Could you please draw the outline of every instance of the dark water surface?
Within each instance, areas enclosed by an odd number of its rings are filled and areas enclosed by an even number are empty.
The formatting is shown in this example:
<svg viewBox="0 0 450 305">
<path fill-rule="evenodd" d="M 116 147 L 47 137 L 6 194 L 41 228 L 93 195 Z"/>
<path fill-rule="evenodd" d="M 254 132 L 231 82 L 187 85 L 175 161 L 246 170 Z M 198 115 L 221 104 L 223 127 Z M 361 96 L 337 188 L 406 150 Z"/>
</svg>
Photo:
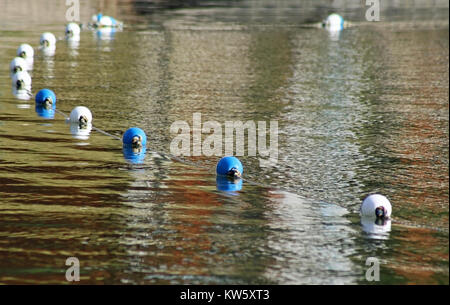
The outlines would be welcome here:
<svg viewBox="0 0 450 305">
<path fill-rule="evenodd" d="M 78 47 L 59 40 L 54 57 L 45 57 L 37 48 L 40 34 L 46 30 L 63 37 L 66 7 L 56 1 L 5 1 L 0 13 L 0 234 L 0 283 L 65 283 L 66 257 L 77 256 L 81 265 L 81 283 L 136 284 L 366 284 L 366 258 L 375 257 L 381 261 L 380 284 L 449 284 L 449 100 L 449 43 L 448 2 L 413 1 L 415 6 L 382 7 L 381 22 L 364 22 L 365 8 L 359 4 L 331 7 L 328 1 L 206 1 L 193 8 L 162 9 L 140 2 L 83 1 L 81 19 L 85 24 L 98 9 L 125 21 L 126 27 L 111 37 L 84 30 Z M 258 157 L 242 156 L 246 179 L 240 192 L 217 191 L 214 167 L 219 157 L 184 157 L 188 164 L 167 157 L 172 139 L 169 126 L 178 119 L 192 124 L 192 113 L 201 112 L 203 121 L 279 121 L 278 164 L 261 168 Z M 63 115 L 56 113 L 53 120 L 38 117 L 33 100 L 20 100 L 13 97 L 8 68 L 18 46 L 25 41 L 35 47 L 32 93 L 46 87 L 57 92 L 57 109 L 67 115 L 77 104 L 89 107 L 94 115 L 94 126 L 119 137 L 130 126 L 143 127 L 149 138 L 145 162 L 136 166 L 125 161 L 119 140 L 94 130 L 86 140 L 73 137 Z M 372 191 L 387 194 L 393 205 L 393 222 L 377 229 L 390 232 L 376 234 L 365 231 L 374 224 L 362 224 L 357 210 L 363 198 Z M 355 24 L 337 35 L 303 25 L 318 21 L 335 10 Z"/>
</svg>

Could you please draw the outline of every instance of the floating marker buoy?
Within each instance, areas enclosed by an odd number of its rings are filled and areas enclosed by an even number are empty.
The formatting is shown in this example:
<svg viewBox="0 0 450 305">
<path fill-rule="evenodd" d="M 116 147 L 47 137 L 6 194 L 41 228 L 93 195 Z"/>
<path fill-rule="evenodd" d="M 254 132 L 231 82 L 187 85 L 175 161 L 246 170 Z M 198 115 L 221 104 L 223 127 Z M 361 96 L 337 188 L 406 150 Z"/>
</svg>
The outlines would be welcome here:
<svg viewBox="0 0 450 305">
<path fill-rule="evenodd" d="M 95 33 L 98 40 L 110 40 L 114 39 L 115 33 L 122 30 L 123 26 L 123 22 L 119 21 L 114 18 L 109 16 L 105 16 L 100 13 L 92 16 L 92 23 L 89 24 L 92 28 L 96 29 Z"/>
<path fill-rule="evenodd" d="M 362 216 L 366 217 L 377 218 L 389 218 L 391 214 L 392 210 L 391 204 L 388 199 L 384 196 L 379 194 L 371 194 L 365 198 L 361 206 L 361 212 Z"/>
<path fill-rule="evenodd" d="M 135 127 L 134 127 L 127 129 L 123 136 L 122 141 L 124 146 L 135 147 L 133 148 L 145 147 L 147 138 L 145 133 L 142 129 Z"/>
<path fill-rule="evenodd" d="M 24 43 L 26 44 L 21 44 L 17 50 L 17 56 L 24 58 L 27 62 L 31 61 L 32 63 L 34 55 L 34 51 L 32 47 L 28 44 Z"/>
<path fill-rule="evenodd" d="M 218 163 L 216 169 L 217 174 L 220 175 L 224 175 L 232 177 L 239 178 L 242 176 L 243 171 L 243 167 L 241 162 L 236 157 L 232 156 L 226 156 L 221 159 Z"/>
<path fill-rule="evenodd" d="M 92 129 L 92 114 L 90 110 L 86 107 L 82 106 L 76 106 L 71 112 L 69 117 L 70 127 L 70 131 L 74 138 L 81 140 L 88 140 L 89 136 Z"/>
<path fill-rule="evenodd" d="M 117 21 L 112 17 L 108 16 L 102 16 L 99 21 L 99 26 L 104 27 L 113 27 L 117 25 Z"/>
<path fill-rule="evenodd" d="M 28 70 L 28 65 L 25 59 L 21 57 L 16 57 L 11 61 L 10 66 L 10 70 L 11 76 L 17 72 L 26 71 Z"/>
<path fill-rule="evenodd" d="M 104 15 L 100 13 L 96 15 L 93 15 L 91 19 L 92 23 L 92 26 L 97 27 L 122 27 L 123 25 L 123 23 L 119 21 L 112 17 L 108 16 L 104 16 Z"/>
<path fill-rule="evenodd" d="M 98 13 L 100 14 L 96 14 L 92 15 L 91 20 L 93 24 L 95 24 L 100 21 L 101 17 L 103 16 L 102 13 Z"/>
<path fill-rule="evenodd" d="M 47 32 L 45 32 L 41 35 L 40 40 L 40 45 L 45 48 L 50 48 L 52 49 L 56 47 L 56 38 L 53 33 Z"/>
<path fill-rule="evenodd" d="M 76 106 L 71 112 L 69 118 L 70 123 L 76 123 L 80 125 L 87 125 L 92 123 L 92 114 L 90 110 L 86 107 L 82 106 Z"/>
<path fill-rule="evenodd" d="M 12 78 L 12 86 L 17 90 L 30 90 L 31 88 L 31 84 L 32 82 L 31 77 L 27 71 L 21 71 L 16 73 L 15 73 Z"/>
<path fill-rule="evenodd" d="M 145 132 L 141 129 L 136 127 L 132 127 L 127 130 L 124 134 L 122 139 L 123 143 L 123 154 L 125 159 L 131 163 L 135 164 L 139 164 L 143 162 L 145 158 L 146 154 L 146 140 L 147 140 Z"/>
<path fill-rule="evenodd" d="M 54 105 L 56 105 L 56 96 L 54 92 L 52 90 L 48 89 L 42 89 L 36 94 L 35 99 L 35 101 L 37 105 L 45 105 L 48 107 Z"/>
<path fill-rule="evenodd" d="M 344 27 L 344 21 L 343 17 L 335 13 L 334 13 L 330 15 L 329 15 L 323 24 L 325 28 L 326 28 L 331 31 L 339 31 L 343 29 Z"/>
<path fill-rule="evenodd" d="M 80 31 L 81 31 L 80 27 L 77 23 L 73 22 L 71 22 L 66 25 L 65 32 L 66 38 L 72 38 L 79 37 L 80 35 Z"/>
<path fill-rule="evenodd" d="M 80 27 L 77 23 L 71 22 L 66 25 L 65 34 L 65 36 L 70 48 L 78 48 L 79 43 L 80 39 L 80 31 L 81 31 Z"/>
</svg>

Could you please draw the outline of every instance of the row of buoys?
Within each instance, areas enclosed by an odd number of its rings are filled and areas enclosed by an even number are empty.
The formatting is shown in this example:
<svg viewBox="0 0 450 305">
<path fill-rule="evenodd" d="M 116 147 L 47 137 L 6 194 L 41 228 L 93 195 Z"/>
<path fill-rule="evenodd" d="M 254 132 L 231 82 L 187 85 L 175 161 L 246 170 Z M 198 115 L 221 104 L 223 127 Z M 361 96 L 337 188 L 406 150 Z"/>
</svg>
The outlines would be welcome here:
<svg viewBox="0 0 450 305">
<path fill-rule="evenodd" d="M 233 156 L 226 156 L 219 160 L 216 167 L 217 181 L 217 189 L 225 191 L 239 191 L 242 187 L 243 166 L 239 159 Z M 34 50 L 29 44 L 21 44 L 17 50 L 17 56 L 10 62 L 10 71 L 13 81 L 13 85 L 18 89 L 31 89 L 31 78 L 27 71 L 32 70 Z M 143 130 L 137 127 L 132 127 L 125 131 L 122 137 L 123 148 L 123 152 L 126 159 L 134 163 L 141 163 L 145 156 L 147 140 L 147 136 Z M 385 196 L 378 194 L 371 194 L 364 199 L 360 209 L 360 214 L 364 217 L 379 219 L 389 219 L 392 211 L 391 205 L 389 201 Z M 68 120 L 71 124 L 71 129 L 86 130 L 88 135 L 92 127 L 92 113 L 86 106 L 77 106 L 71 112 Z M 54 112 L 56 105 L 56 95 L 51 89 L 42 89 L 35 96 L 36 107 L 40 107 Z M 111 17 L 98 14 L 93 16 L 91 26 L 95 28 L 104 27 L 123 27 L 122 23 Z M 331 30 L 340 30 L 344 28 L 345 24 L 344 20 L 339 14 L 332 14 L 323 22 L 323 26 Z M 54 50 L 56 47 L 56 38 L 52 33 L 46 32 L 40 36 L 40 48 Z M 79 40 L 81 27 L 77 24 L 72 22 L 66 25 L 65 34 L 66 38 L 70 40 Z"/>
<path fill-rule="evenodd" d="M 31 91 L 31 86 L 32 80 L 30 75 L 28 71 L 32 70 L 34 57 L 34 51 L 32 47 L 28 44 L 21 44 L 18 48 L 16 53 L 16 57 L 10 62 L 10 76 L 12 80 L 12 84 L 13 90 L 22 90 L 25 92 Z"/>
<path fill-rule="evenodd" d="M 24 43 L 19 46 L 16 53 L 16 57 L 11 60 L 10 65 L 10 76 L 12 80 L 13 91 L 21 91 L 29 93 L 31 92 L 32 78 L 28 71 L 30 71 L 33 69 L 34 59 L 34 49 L 28 44 Z M 46 32 L 41 35 L 39 42 L 41 50 L 46 54 L 54 53 L 56 46 L 56 38 L 51 32 Z"/>
<path fill-rule="evenodd" d="M 16 56 L 10 63 L 10 75 L 12 80 L 13 90 L 16 96 L 21 96 L 20 92 L 23 92 L 26 97 L 31 96 L 31 90 L 32 78 L 28 71 L 33 70 L 34 56 L 34 49 L 28 44 L 25 43 L 20 45 L 17 51 Z M 83 139 L 87 136 L 92 128 L 92 113 L 86 106 L 77 106 L 71 112 L 67 120 L 71 125 L 71 132 L 75 129 L 75 135 L 79 136 Z M 56 94 L 51 90 L 46 88 L 38 91 L 35 97 L 36 107 L 36 112 L 41 116 L 47 118 L 53 118 L 56 108 Z M 136 126 L 126 131 L 123 143 L 125 148 L 140 149 L 146 145 L 146 137 L 144 132 Z M 123 23 L 109 16 L 104 16 L 100 13 L 93 16 L 89 27 L 96 28 L 103 28 L 107 27 L 114 28 L 123 26 Z M 45 32 L 40 36 L 39 47 L 46 55 L 53 55 L 55 51 L 57 39 L 53 33 Z M 81 26 L 76 23 L 71 22 L 66 25 L 65 32 L 66 39 L 70 41 L 80 41 Z"/>
<path fill-rule="evenodd" d="M 34 58 L 34 49 L 28 44 L 24 43 L 19 46 L 16 56 L 10 63 L 10 75 L 12 79 L 13 89 L 31 91 L 31 77 L 28 72 L 32 70 Z M 110 16 L 105 16 L 100 13 L 92 16 L 92 22 L 88 24 L 89 27 L 96 28 L 123 28 L 123 23 Z M 39 43 L 40 48 L 44 55 L 51 56 L 55 53 L 57 39 L 53 33 L 45 32 L 40 37 Z M 80 41 L 81 26 L 74 22 L 71 22 L 66 25 L 65 32 L 65 38 L 69 41 Z"/>
</svg>

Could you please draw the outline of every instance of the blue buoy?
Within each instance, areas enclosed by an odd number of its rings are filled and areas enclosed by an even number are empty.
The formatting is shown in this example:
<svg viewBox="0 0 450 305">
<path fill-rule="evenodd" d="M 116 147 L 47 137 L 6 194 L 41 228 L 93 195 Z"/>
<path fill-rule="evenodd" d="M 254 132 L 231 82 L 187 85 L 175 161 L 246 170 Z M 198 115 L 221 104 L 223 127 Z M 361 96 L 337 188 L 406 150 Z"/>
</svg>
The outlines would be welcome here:
<svg viewBox="0 0 450 305">
<path fill-rule="evenodd" d="M 236 157 L 232 156 L 226 156 L 221 159 L 218 163 L 216 169 L 217 174 L 220 175 L 224 175 L 239 178 L 242 176 L 243 171 L 243 167 L 241 162 Z"/>
<path fill-rule="evenodd" d="M 242 188 L 243 180 L 241 179 L 229 179 L 228 177 L 224 176 L 217 176 L 216 181 L 216 185 L 218 190 L 226 192 L 233 192 L 240 191 Z"/>
<path fill-rule="evenodd" d="M 128 146 L 137 148 L 140 147 L 145 147 L 146 145 L 147 138 L 145 133 L 142 129 L 135 127 L 134 127 L 127 129 L 123 136 L 122 141 L 124 146 Z"/>
<path fill-rule="evenodd" d="M 52 105 L 56 104 L 56 96 L 54 92 L 52 90 L 48 89 L 42 89 L 36 94 L 35 98 L 36 104 L 41 105 Z"/>
</svg>

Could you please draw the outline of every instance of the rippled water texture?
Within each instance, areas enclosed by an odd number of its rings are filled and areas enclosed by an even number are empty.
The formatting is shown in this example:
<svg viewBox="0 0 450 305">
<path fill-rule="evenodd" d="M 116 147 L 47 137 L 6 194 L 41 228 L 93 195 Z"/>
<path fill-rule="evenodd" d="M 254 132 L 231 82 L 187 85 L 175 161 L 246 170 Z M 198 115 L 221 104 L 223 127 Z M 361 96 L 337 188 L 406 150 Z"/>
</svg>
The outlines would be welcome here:
<svg viewBox="0 0 450 305">
<path fill-rule="evenodd" d="M 75 256 L 81 261 L 81 283 L 112 284 L 366 284 L 366 258 L 375 257 L 381 261 L 380 284 L 449 284 L 449 118 L 449 26 L 448 1 L 414 1 L 413 5 L 382 6 L 381 22 L 367 22 L 360 1 L 329 6 L 330 1 L 200 1 L 193 7 L 167 8 L 140 1 L 81 1 L 81 21 L 87 23 L 99 9 L 126 22 L 124 30 L 111 34 L 82 30 L 80 44 L 58 41 L 55 56 L 46 56 L 37 49 L 40 33 L 51 30 L 58 38 L 64 35 L 66 5 L 61 1 L 1 1 L 0 17 L 0 219 L 0 283 L 65 283 L 66 257 Z M 194 112 L 202 113 L 202 121 L 278 121 L 278 164 L 261 168 L 258 157 L 242 156 L 245 178 L 240 191 L 218 191 L 214 168 L 219 157 L 183 157 L 184 163 L 169 157 L 171 140 L 170 125 L 179 119 L 191 124 Z M 12 93 L 8 67 L 20 43 L 26 42 L 35 47 L 32 93 L 46 87 L 57 92 L 57 110 L 67 115 L 77 104 L 91 108 L 94 126 L 118 138 L 130 126 L 139 126 L 148 133 L 148 145 L 144 163 L 135 165 L 125 160 L 120 140 L 93 129 L 88 137 L 74 137 L 62 114 L 56 111 L 52 120 L 37 115 L 33 99 L 19 100 Z M 363 198 L 372 191 L 387 195 L 393 204 L 393 221 L 384 225 L 361 221 L 357 210 Z M 336 10 L 354 25 L 337 34 L 309 26 Z"/>
</svg>

